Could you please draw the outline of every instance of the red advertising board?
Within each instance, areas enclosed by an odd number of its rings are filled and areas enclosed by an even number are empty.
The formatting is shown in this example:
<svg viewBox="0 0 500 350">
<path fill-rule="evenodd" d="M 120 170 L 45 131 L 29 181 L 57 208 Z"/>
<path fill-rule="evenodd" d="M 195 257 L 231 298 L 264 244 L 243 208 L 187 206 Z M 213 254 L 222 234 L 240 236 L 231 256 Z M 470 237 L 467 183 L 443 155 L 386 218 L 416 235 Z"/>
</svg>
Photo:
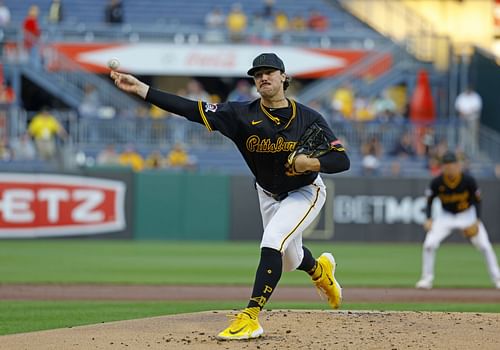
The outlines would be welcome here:
<svg viewBox="0 0 500 350">
<path fill-rule="evenodd" d="M 122 230 L 125 226 L 124 206 L 126 185 L 120 181 L 75 176 L 36 174 L 22 174 L 10 173 L 0 175 L 0 238 L 23 238 L 55 236 L 89 235 Z"/>
<path fill-rule="evenodd" d="M 287 73 L 296 78 L 322 78 L 334 76 L 360 63 L 365 62 L 364 66 L 358 73 L 370 78 L 377 77 L 390 69 L 393 63 L 393 58 L 390 52 L 381 53 L 370 50 L 360 49 L 331 49 L 285 46 L 275 45 L 271 48 L 267 46 L 249 45 L 207 44 L 187 45 L 163 43 L 74 43 L 63 42 L 51 44 L 51 48 L 60 55 L 54 54 L 48 65 L 49 69 L 56 71 L 63 70 L 85 69 L 92 72 L 109 74 L 109 69 L 107 64 L 111 57 L 119 60 L 120 64 L 119 70 L 134 74 L 151 75 L 192 76 L 247 77 L 247 71 L 255 57 L 261 53 L 272 51 L 282 58 L 285 63 Z M 379 59 L 367 64 L 365 59 L 376 53 L 379 55 Z M 73 64 L 68 64 L 68 59 Z"/>
</svg>

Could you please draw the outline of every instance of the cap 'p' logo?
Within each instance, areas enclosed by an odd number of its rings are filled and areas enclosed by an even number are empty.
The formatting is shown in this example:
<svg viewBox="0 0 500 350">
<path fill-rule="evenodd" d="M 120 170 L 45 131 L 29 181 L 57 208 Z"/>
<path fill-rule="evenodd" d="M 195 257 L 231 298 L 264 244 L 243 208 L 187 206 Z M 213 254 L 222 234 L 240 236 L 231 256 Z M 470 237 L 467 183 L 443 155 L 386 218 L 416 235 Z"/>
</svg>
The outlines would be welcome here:
<svg viewBox="0 0 500 350">
<path fill-rule="evenodd" d="M 264 54 L 258 57 L 258 62 L 256 63 L 260 65 L 265 63 L 267 55 Z"/>
</svg>

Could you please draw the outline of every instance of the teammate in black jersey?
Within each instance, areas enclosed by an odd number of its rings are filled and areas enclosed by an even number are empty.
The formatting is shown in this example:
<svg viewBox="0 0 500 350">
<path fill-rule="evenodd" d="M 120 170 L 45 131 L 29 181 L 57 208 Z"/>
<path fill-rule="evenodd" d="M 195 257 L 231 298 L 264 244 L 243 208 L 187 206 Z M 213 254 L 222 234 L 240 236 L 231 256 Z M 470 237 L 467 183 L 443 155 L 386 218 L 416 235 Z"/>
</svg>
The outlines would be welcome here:
<svg viewBox="0 0 500 350">
<path fill-rule="evenodd" d="M 496 288 L 500 289 L 500 272 L 496 256 L 490 242 L 485 228 L 480 219 L 480 205 L 481 201 L 480 194 L 476 181 L 472 176 L 462 171 L 461 166 L 454 153 L 449 152 L 442 157 L 442 174 L 433 179 L 427 192 L 428 199 L 426 208 L 427 220 L 424 225 L 427 234 L 423 245 L 422 262 L 422 278 L 416 283 L 416 288 L 431 289 L 433 285 L 435 254 L 441 242 L 455 229 L 462 230 L 476 248 L 484 255 L 490 276 Z M 431 217 L 432 201 L 437 197 L 441 200 L 442 212 L 433 221 Z"/>
<path fill-rule="evenodd" d="M 263 330 L 258 321 L 258 315 L 277 286 L 283 271 L 303 270 L 310 275 L 314 284 L 327 298 L 332 308 L 339 308 L 341 301 L 341 288 L 334 276 L 336 263 L 332 254 L 324 253 L 316 261 L 308 249 L 302 245 L 302 233 L 319 213 L 325 201 L 326 189 L 318 172 L 335 173 L 347 170 L 350 164 L 344 149 L 319 113 L 285 96 L 285 91 L 289 85 L 289 78 L 285 72 L 285 67 L 281 59 L 273 53 L 263 53 L 255 58 L 247 74 L 252 76 L 261 98 L 247 102 L 229 102 L 218 104 L 211 104 L 204 101 L 193 101 L 149 87 L 132 76 L 112 71 L 110 75 L 120 89 L 136 94 L 161 108 L 185 117 L 191 121 L 203 124 L 210 131 L 218 131 L 232 140 L 240 151 L 255 178 L 264 229 L 261 244 L 261 258 L 257 270 L 252 294 L 247 307 L 235 316 L 229 327 L 218 334 L 217 338 L 226 340 L 255 338 L 262 334 Z M 315 122 L 324 129 L 334 151 L 317 158 L 311 158 L 299 154 L 295 159 L 295 170 L 303 174 L 287 176 L 285 166 L 288 155 L 293 151 L 297 142 L 306 129 Z"/>
</svg>

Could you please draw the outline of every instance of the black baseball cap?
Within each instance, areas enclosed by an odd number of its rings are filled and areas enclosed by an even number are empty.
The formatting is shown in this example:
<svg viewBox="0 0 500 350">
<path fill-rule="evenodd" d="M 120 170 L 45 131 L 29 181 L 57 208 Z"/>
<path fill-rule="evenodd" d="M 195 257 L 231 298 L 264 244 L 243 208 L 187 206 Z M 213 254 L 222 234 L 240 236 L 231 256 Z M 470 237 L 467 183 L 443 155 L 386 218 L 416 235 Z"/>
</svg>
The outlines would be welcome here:
<svg viewBox="0 0 500 350">
<path fill-rule="evenodd" d="M 454 163 L 457 162 L 457 158 L 455 154 L 456 153 L 451 152 L 447 152 L 442 156 L 441 161 L 441 163 L 444 164 Z"/>
<path fill-rule="evenodd" d="M 274 68 L 281 71 L 281 72 L 285 72 L 285 67 L 283 62 L 276 54 L 272 53 L 262 53 L 253 60 L 253 64 L 252 68 L 248 70 L 247 75 L 254 76 L 255 71 L 261 68 Z"/>
</svg>

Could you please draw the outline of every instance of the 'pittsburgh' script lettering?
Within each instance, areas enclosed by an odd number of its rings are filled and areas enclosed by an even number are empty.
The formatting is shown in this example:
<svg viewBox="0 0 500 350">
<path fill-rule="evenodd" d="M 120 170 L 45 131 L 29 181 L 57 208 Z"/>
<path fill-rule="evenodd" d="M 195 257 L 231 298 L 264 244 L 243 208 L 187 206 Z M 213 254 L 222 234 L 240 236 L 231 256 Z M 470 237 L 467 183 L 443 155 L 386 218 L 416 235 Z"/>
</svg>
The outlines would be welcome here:
<svg viewBox="0 0 500 350">
<path fill-rule="evenodd" d="M 271 153 L 282 152 L 284 151 L 289 152 L 293 151 L 296 145 L 296 141 L 287 141 L 282 137 L 278 137 L 275 143 L 271 142 L 269 138 L 263 139 L 261 140 L 259 136 L 253 135 L 247 138 L 246 144 L 247 150 L 251 152 Z"/>
</svg>

